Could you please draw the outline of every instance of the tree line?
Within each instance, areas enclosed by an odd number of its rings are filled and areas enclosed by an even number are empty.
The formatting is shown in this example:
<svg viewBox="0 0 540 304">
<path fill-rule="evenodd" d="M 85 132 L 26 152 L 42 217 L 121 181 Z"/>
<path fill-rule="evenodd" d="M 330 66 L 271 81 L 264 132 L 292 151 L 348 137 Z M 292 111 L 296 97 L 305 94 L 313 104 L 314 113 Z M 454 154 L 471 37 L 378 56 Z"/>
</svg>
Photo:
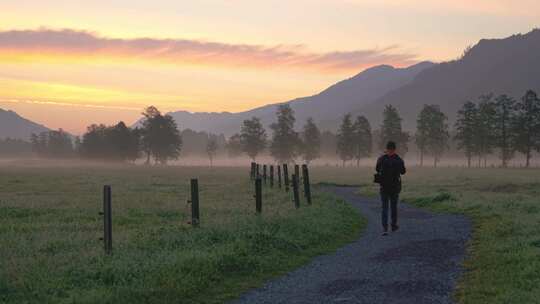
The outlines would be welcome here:
<svg viewBox="0 0 540 304">
<path fill-rule="evenodd" d="M 540 100 L 536 92 L 530 90 L 518 101 L 504 94 L 496 97 L 492 94 L 487 94 L 479 97 L 477 101 L 467 101 L 459 111 L 456 126 L 456 134 L 455 138 L 460 148 L 465 154 L 468 160 L 468 164 L 470 168 L 472 158 L 477 157 L 479 166 L 484 162 L 485 167 L 487 156 L 496 152 L 500 158 L 502 167 L 506 167 L 516 152 L 522 153 L 526 160 L 525 166 L 529 167 L 533 151 L 540 151 Z"/>
<path fill-rule="evenodd" d="M 189 144 L 189 148 L 184 151 L 186 155 L 206 153 L 211 163 L 218 150 L 220 142 L 224 147 L 225 137 L 201 132 L 197 132 L 187 129 L 180 132 L 176 123 L 170 115 L 163 115 L 156 107 L 150 106 L 142 113 L 143 119 L 139 126 L 133 128 L 127 127 L 125 123 L 121 122 L 111 126 L 93 124 L 87 127 L 87 131 L 80 137 L 73 137 L 62 130 L 42 132 L 31 136 L 31 147 L 33 152 L 42 157 L 57 158 L 79 157 L 91 160 L 131 162 L 141 158 L 145 159 L 145 163 L 165 164 L 170 160 L 177 160 L 183 147 L 185 137 Z"/>
<path fill-rule="evenodd" d="M 424 165 L 425 156 L 432 156 L 435 168 L 440 161 L 444 153 L 448 151 L 451 141 L 457 144 L 457 148 L 464 153 L 470 168 L 472 157 L 478 157 L 478 166 L 487 166 L 487 156 L 497 152 L 502 162 L 501 166 L 505 168 L 517 152 L 522 153 L 526 160 L 525 166 L 529 167 L 533 151 L 540 152 L 540 100 L 534 91 L 530 90 L 518 101 L 506 95 L 495 96 L 491 94 L 482 95 L 476 102 L 467 101 L 457 113 L 457 120 L 451 134 L 447 115 L 443 113 L 438 105 L 424 105 L 417 118 L 417 128 L 415 134 L 403 131 L 401 118 L 396 108 L 388 104 L 383 111 L 383 122 L 378 130 L 373 131 L 368 119 L 362 115 L 355 118 L 349 113 L 345 115 L 336 134 L 326 131 L 321 133 L 311 117 L 307 120 L 300 133 L 296 132 L 294 126 L 295 122 L 294 111 L 286 104 L 279 106 L 276 113 L 277 121 L 270 126 L 272 135 L 270 140 L 259 118 L 255 117 L 244 121 L 241 127 L 241 133 L 231 136 L 226 146 L 232 155 L 245 153 L 253 160 L 267 149 L 277 162 L 290 162 L 299 157 L 308 163 L 320 157 L 322 149 L 329 145 L 335 147 L 335 152 L 344 165 L 354 159 L 358 166 L 362 158 L 371 157 L 376 136 L 378 148 L 382 150 L 387 142 L 391 140 L 397 143 L 401 154 L 406 154 L 412 137 L 419 153 L 420 165 Z"/>
<path fill-rule="evenodd" d="M 375 131 L 366 117 L 361 115 L 354 117 L 349 113 L 344 116 L 336 133 L 320 130 L 312 118 L 308 118 L 300 131 L 296 131 L 296 120 L 293 109 L 287 104 L 278 105 L 276 113 L 276 121 L 269 126 L 270 135 L 257 116 L 243 121 L 239 132 L 226 140 L 224 136 L 194 131 L 187 129 L 180 132 L 176 123 L 170 115 L 164 115 L 156 108 L 152 106 L 145 109 L 141 123 L 136 128 L 129 128 L 122 122 L 112 126 L 91 125 L 81 137 L 76 137 L 72 144 L 72 136 L 61 130 L 44 132 L 31 135 L 31 149 L 40 156 L 51 157 L 67 157 L 76 155 L 88 159 L 128 162 L 143 158 L 147 163 L 165 164 L 170 160 L 178 159 L 182 150 L 182 155 L 206 155 L 211 165 L 219 152 L 226 152 L 232 158 L 244 154 L 254 160 L 262 154 L 268 154 L 280 163 L 293 162 L 299 158 L 308 163 L 322 157 L 338 157 L 344 166 L 353 160 L 359 166 L 361 159 L 371 157 L 375 146 L 382 151 L 386 142 L 391 140 L 397 143 L 401 154 L 406 154 L 412 141 L 418 150 L 420 165 L 424 165 L 425 156 L 431 156 L 435 167 L 452 144 L 465 155 L 469 168 L 476 157 L 478 166 L 487 166 L 487 157 L 496 153 L 501 158 L 501 167 L 506 167 L 511 159 L 519 152 L 525 156 L 525 165 L 529 167 L 534 151 L 540 152 L 540 101 L 535 91 L 529 91 L 518 101 L 506 95 L 484 94 L 474 101 L 466 101 L 458 112 L 453 131 L 448 124 L 448 118 L 438 105 L 424 105 L 417 117 L 417 129 L 412 135 L 402 129 L 402 119 L 397 109 L 391 105 L 384 107 L 382 124 Z"/>
</svg>

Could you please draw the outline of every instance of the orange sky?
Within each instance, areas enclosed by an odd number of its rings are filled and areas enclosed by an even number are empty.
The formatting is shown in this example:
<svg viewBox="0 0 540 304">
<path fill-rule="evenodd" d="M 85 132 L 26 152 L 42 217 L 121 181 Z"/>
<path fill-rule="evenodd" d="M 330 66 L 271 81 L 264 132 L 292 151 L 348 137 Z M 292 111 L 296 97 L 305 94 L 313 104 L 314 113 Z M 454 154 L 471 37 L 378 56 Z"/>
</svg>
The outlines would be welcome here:
<svg viewBox="0 0 540 304">
<path fill-rule="evenodd" d="M 153 103 L 164 112 L 178 110 L 201 111 L 239 111 L 273 102 L 278 102 L 315 93 L 337 81 L 355 74 L 368 67 L 379 64 L 406 66 L 420 60 L 442 61 L 458 57 L 464 48 L 482 38 L 495 38 L 528 31 L 538 25 L 540 4 L 536 1 L 481 0 L 477 1 L 453 0 L 317 0 L 277 1 L 219 0 L 181 1 L 168 0 L 144 1 L 106 1 L 20 0 L 0 2 L 0 108 L 11 109 L 25 117 L 52 128 L 63 128 L 74 133 L 81 133 L 91 123 L 113 123 L 123 119 L 129 124 L 136 120 L 144 107 Z"/>
</svg>

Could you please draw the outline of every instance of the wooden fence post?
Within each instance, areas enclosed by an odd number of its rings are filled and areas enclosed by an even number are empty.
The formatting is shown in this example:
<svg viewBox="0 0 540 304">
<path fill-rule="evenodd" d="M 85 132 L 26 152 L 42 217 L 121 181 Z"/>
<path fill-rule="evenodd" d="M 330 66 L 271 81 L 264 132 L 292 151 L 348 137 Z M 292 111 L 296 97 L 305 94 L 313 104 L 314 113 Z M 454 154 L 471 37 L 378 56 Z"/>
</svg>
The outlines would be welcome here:
<svg viewBox="0 0 540 304">
<path fill-rule="evenodd" d="M 303 180 L 304 186 L 304 194 L 306 198 L 308 204 L 311 205 L 312 203 L 310 186 L 309 171 L 307 164 L 306 164 L 302 165 Z"/>
<path fill-rule="evenodd" d="M 278 164 L 277 166 L 277 170 L 278 184 L 278 188 L 281 189 L 282 183 L 281 167 L 282 166 Z"/>
<path fill-rule="evenodd" d="M 297 177 L 299 181 L 300 179 L 300 171 L 299 166 L 300 165 L 296 164 L 294 166 L 294 173 Z"/>
<path fill-rule="evenodd" d="M 255 196 L 256 208 L 256 212 L 257 214 L 261 214 L 262 210 L 262 182 L 260 177 L 256 179 L 255 186 Z"/>
<path fill-rule="evenodd" d="M 283 168 L 284 182 L 286 192 L 290 191 L 289 190 L 289 180 L 288 169 L 287 164 L 283 164 Z"/>
<path fill-rule="evenodd" d="M 298 180 L 299 179 L 297 175 L 293 174 L 292 176 L 293 192 L 294 204 L 296 208 L 299 208 L 300 206 L 300 202 Z"/>
<path fill-rule="evenodd" d="M 191 206 L 192 216 L 191 223 L 193 227 L 198 227 L 200 223 L 199 204 L 199 194 L 198 179 L 191 179 L 191 183 L 190 181 L 191 187 Z"/>
<path fill-rule="evenodd" d="M 274 166 L 272 165 L 270 165 L 270 187 L 273 188 L 274 184 Z"/>
<path fill-rule="evenodd" d="M 259 178 L 261 176 L 260 173 L 260 164 L 256 164 L 256 178 Z"/>
<path fill-rule="evenodd" d="M 104 243 L 104 249 L 106 254 L 112 254 L 112 204 L 111 185 L 105 185 L 103 189 L 103 210 L 102 214 L 104 218 L 104 235 L 103 239 Z"/>
<path fill-rule="evenodd" d="M 267 165 L 263 165 L 263 178 L 264 184 L 266 187 L 267 181 Z"/>
</svg>

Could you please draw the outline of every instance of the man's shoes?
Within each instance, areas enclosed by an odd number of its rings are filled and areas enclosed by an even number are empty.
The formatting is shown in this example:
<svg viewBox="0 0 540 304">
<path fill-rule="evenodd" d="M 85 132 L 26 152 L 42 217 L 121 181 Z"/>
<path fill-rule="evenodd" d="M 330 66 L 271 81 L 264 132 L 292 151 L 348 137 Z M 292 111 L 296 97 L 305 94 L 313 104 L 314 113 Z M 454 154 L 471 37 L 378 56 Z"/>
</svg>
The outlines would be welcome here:
<svg viewBox="0 0 540 304">
<path fill-rule="evenodd" d="M 388 231 L 386 230 L 387 229 L 383 230 L 382 236 L 387 236 L 388 235 Z"/>
<path fill-rule="evenodd" d="M 395 231 L 399 230 L 399 226 L 397 225 L 392 225 L 392 229 L 391 227 L 392 232 L 397 232 Z"/>
</svg>

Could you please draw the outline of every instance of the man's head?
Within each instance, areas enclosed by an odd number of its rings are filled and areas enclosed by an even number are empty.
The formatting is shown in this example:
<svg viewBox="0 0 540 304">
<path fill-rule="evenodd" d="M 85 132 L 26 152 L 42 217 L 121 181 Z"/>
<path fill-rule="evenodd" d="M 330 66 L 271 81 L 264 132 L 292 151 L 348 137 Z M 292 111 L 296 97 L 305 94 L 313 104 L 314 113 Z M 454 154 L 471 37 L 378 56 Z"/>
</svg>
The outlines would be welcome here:
<svg viewBox="0 0 540 304">
<path fill-rule="evenodd" d="M 396 152 L 396 143 L 392 141 L 389 141 L 386 146 L 386 153 L 389 155 L 394 155 Z"/>
</svg>

